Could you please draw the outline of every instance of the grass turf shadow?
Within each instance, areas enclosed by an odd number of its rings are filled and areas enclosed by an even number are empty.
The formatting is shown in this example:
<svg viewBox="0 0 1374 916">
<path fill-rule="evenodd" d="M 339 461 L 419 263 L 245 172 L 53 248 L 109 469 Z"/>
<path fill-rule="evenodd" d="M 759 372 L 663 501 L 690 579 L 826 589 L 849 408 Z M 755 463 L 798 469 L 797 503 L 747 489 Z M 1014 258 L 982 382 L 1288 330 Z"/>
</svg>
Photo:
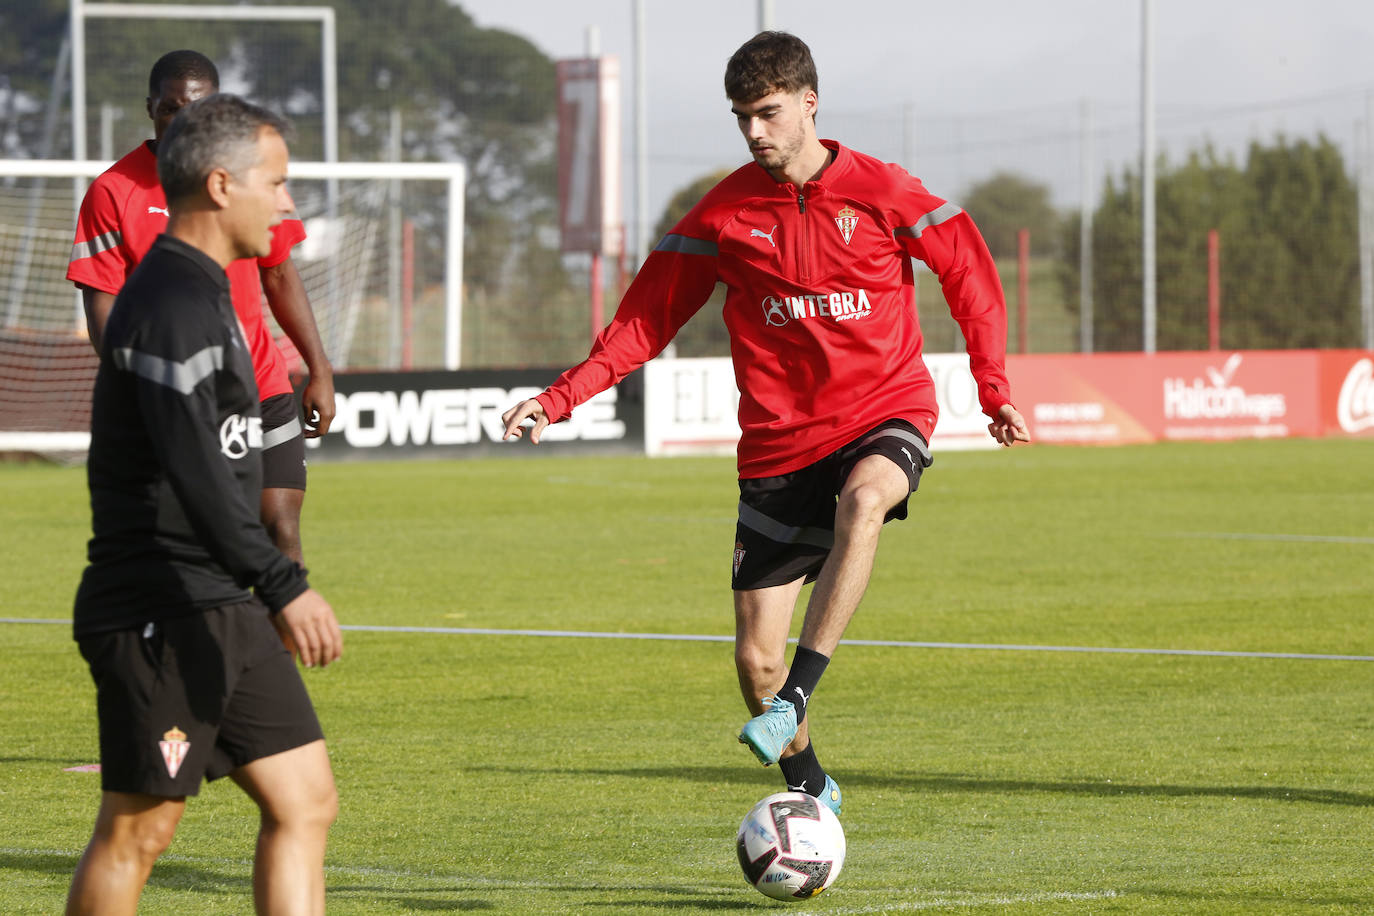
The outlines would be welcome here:
<svg viewBox="0 0 1374 916">
<path fill-rule="evenodd" d="M 1374 795 L 1341 790 L 1304 787 L 1153 784 L 1122 783 L 1104 778 L 1085 778 L 1065 780 L 1035 780 L 932 773 L 903 773 L 881 774 L 844 771 L 838 780 L 844 788 L 855 786 L 882 789 L 917 789 L 927 791 L 999 794 L 1043 793 L 1105 797 L 1118 796 L 1153 797 L 1201 797 L 1236 798 L 1357 807 L 1374 807 Z M 745 765 L 730 766 L 591 768 L 505 767 L 473 768 L 479 771 L 525 774 L 574 775 L 659 779 L 671 782 L 690 781 L 709 784 L 755 784 L 758 772 Z"/>
</svg>

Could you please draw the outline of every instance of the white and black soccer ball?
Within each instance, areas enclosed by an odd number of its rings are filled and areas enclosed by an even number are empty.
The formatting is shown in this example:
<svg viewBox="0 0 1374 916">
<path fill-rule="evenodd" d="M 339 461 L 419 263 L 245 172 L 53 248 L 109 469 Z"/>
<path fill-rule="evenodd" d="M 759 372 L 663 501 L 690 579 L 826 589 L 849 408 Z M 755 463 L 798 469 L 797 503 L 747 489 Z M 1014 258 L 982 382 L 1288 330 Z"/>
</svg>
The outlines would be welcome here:
<svg viewBox="0 0 1374 916">
<path fill-rule="evenodd" d="M 794 901 L 812 898 L 831 886 L 838 876 L 845 858 L 846 844 L 843 830 L 838 819 L 828 807 L 810 795 L 798 792 L 786 792 L 768 796 L 757 803 L 744 818 L 737 835 L 737 854 L 746 880 L 765 895 L 779 900 Z"/>
</svg>

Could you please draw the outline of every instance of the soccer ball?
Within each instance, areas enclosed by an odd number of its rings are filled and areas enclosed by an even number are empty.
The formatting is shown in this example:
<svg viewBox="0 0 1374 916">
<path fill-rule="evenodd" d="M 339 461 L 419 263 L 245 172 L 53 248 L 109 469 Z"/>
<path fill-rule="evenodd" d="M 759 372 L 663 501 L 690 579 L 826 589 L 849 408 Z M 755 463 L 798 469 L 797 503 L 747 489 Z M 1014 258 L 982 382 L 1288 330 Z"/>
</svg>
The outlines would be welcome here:
<svg viewBox="0 0 1374 916">
<path fill-rule="evenodd" d="M 827 806 L 806 793 L 786 792 L 768 796 L 757 803 L 744 818 L 737 835 L 737 854 L 746 880 L 763 894 L 779 900 L 792 901 L 812 898 L 831 886 L 840 873 L 846 850 L 845 836 L 839 820 Z"/>
</svg>

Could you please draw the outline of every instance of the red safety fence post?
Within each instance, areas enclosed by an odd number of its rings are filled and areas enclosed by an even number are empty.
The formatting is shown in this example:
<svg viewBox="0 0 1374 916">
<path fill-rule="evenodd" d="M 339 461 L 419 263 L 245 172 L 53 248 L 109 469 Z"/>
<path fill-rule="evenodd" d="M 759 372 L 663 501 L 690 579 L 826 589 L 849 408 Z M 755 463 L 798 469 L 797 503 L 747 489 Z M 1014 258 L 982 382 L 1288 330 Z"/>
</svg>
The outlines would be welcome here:
<svg viewBox="0 0 1374 916">
<path fill-rule="evenodd" d="M 1220 288 L 1219 265 L 1219 234 L 1216 228 L 1208 231 L 1207 241 L 1208 263 L 1208 329 L 1209 349 L 1215 351 L 1220 349 Z"/>
<path fill-rule="evenodd" d="M 1028 291 L 1029 273 L 1029 230 L 1022 228 L 1017 232 L 1018 248 L 1018 352 L 1022 354 L 1028 353 L 1028 327 L 1029 295 Z"/>
</svg>

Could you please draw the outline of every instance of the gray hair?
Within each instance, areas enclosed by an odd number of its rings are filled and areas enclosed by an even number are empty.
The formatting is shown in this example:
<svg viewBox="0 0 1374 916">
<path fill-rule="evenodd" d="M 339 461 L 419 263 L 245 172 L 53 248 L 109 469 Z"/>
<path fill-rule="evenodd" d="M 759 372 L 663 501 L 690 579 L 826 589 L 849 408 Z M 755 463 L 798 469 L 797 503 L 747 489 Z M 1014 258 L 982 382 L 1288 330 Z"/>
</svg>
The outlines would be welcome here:
<svg viewBox="0 0 1374 916">
<path fill-rule="evenodd" d="M 196 194 L 203 188 L 206 180 L 215 169 L 222 168 L 236 177 L 258 164 L 257 140 L 263 127 L 274 130 L 286 138 L 292 129 L 285 118 L 232 94 L 217 93 L 192 102 L 180 110 L 157 146 L 158 173 L 167 201 L 172 202 Z"/>
</svg>

